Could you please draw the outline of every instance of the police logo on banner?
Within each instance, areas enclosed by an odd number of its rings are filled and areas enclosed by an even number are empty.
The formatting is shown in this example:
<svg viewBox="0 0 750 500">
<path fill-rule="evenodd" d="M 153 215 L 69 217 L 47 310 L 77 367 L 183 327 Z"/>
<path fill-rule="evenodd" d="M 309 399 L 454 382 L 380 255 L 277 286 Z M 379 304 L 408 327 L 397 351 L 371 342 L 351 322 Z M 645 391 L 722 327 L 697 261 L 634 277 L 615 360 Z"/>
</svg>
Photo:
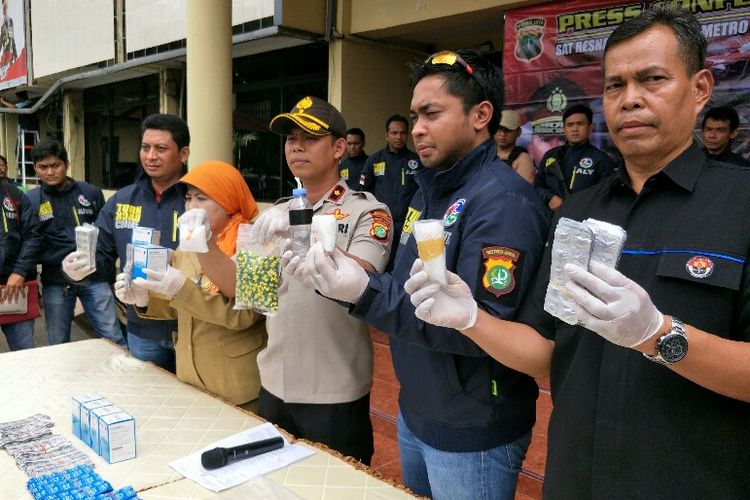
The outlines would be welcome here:
<svg viewBox="0 0 750 500">
<path fill-rule="evenodd" d="M 475 289 L 475 293 L 477 297 L 502 303 L 506 305 L 515 305 L 520 298 L 517 285 L 522 276 L 524 252 L 510 247 L 494 245 L 482 245 L 477 282 Z"/>
<path fill-rule="evenodd" d="M 714 267 L 712 260 L 704 256 L 693 256 L 686 262 L 686 268 L 689 274 L 694 278 L 703 279 L 709 277 L 713 273 Z"/>
<path fill-rule="evenodd" d="M 525 62 L 529 62 L 540 56 L 542 52 L 542 37 L 544 30 L 545 18 L 531 18 L 521 21 L 516 24 L 516 45 L 514 53 L 517 59 Z"/>
<path fill-rule="evenodd" d="M 465 198 L 461 198 L 453 203 L 451 206 L 449 206 L 444 215 L 442 222 L 445 228 L 451 227 L 459 218 L 466 202 Z"/>
<path fill-rule="evenodd" d="M 3 198 L 3 206 L 7 212 L 15 212 L 15 205 L 12 200 L 8 197 Z"/>
<path fill-rule="evenodd" d="M 86 198 L 82 193 L 77 199 L 79 204 L 84 207 L 88 207 L 91 206 L 91 202 L 88 200 Z"/>
</svg>

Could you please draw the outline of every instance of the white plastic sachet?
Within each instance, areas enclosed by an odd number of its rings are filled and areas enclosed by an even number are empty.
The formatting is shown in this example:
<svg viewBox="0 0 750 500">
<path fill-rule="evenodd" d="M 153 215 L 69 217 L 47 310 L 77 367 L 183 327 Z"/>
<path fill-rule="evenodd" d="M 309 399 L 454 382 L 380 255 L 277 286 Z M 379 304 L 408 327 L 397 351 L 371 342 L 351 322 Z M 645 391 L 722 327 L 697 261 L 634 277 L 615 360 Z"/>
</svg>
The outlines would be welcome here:
<svg viewBox="0 0 750 500">
<path fill-rule="evenodd" d="M 311 245 L 313 245 L 317 242 L 320 241 L 326 253 L 330 253 L 334 250 L 336 243 L 336 239 L 338 228 L 338 224 L 334 215 L 314 215 L 312 219 L 311 232 Z"/>
</svg>

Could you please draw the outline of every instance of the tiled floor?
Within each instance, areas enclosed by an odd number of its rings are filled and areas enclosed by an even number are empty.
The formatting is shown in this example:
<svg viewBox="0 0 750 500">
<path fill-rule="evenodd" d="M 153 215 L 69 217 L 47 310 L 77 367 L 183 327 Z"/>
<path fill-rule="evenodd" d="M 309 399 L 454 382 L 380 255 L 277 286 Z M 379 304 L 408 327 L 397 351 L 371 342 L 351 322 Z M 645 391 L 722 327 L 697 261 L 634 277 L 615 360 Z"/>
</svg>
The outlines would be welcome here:
<svg viewBox="0 0 750 500">
<path fill-rule="evenodd" d="M 371 329 L 375 360 L 371 398 L 371 412 L 375 441 L 375 452 L 371 466 L 384 477 L 401 484 L 401 475 L 396 434 L 396 417 L 398 409 L 397 397 L 399 385 L 393 370 L 387 336 L 377 330 Z M 552 406 L 549 389 L 549 380 L 539 380 L 540 395 L 537 401 L 537 422 L 532 432 L 532 440 L 519 478 L 516 496 L 516 500 L 536 500 L 541 498 L 546 452 L 547 426 Z"/>
</svg>

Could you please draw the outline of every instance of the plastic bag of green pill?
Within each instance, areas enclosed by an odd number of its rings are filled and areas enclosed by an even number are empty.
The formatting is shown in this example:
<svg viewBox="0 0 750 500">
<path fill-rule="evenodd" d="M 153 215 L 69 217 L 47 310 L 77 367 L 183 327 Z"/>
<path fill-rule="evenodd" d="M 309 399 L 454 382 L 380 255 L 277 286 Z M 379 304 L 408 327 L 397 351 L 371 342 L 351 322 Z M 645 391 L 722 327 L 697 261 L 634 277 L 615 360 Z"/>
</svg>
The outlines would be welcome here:
<svg viewBox="0 0 750 500">
<path fill-rule="evenodd" d="M 279 296 L 278 292 L 281 282 L 280 257 L 280 248 L 276 242 L 263 246 L 251 242 L 247 236 L 249 232 L 250 225 L 244 224 L 238 227 L 237 252 L 234 258 L 236 266 L 237 277 L 236 282 L 235 309 L 251 309 L 268 316 L 272 316 L 278 311 Z"/>
</svg>

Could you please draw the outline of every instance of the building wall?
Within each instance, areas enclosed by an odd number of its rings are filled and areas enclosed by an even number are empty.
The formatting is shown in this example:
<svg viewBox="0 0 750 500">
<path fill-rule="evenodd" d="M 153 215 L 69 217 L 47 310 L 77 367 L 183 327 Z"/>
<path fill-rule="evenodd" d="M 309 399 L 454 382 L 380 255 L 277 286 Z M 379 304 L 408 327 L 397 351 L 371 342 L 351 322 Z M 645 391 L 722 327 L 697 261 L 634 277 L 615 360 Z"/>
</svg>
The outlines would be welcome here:
<svg viewBox="0 0 750 500">
<path fill-rule="evenodd" d="M 412 91 L 409 82 L 407 63 L 424 57 L 419 53 L 385 46 L 340 40 L 330 43 L 331 62 L 329 66 L 329 95 L 332 103 L 339 107 L 349 127 L 359 127 L 365 131 L 367 142 L 366 150 L 369 154 L 385 146 L 385 135 L 384 124 L 387 117 L 397 113 L 408 117 Z"/>
</svg>

